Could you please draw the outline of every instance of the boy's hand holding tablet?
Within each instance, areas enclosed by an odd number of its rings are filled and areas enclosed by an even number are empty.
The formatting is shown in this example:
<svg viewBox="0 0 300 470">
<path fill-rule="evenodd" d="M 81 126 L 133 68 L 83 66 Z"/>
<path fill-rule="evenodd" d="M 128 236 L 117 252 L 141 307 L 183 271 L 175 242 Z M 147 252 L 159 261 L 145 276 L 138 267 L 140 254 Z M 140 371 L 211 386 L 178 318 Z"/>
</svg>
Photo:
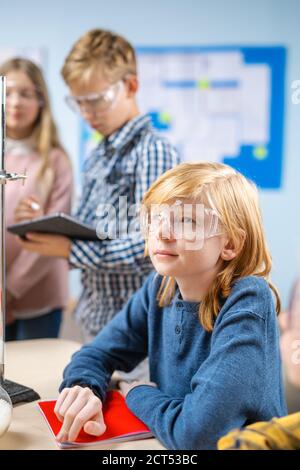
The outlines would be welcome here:
<svg viewBox="0 0 300 470">
<path fill-rule="evenodd" d="M 70 254 L 71 240 L 65 236 L 48 234 L 38 233 L 27 233 L 25 240 L 20 237 L 19 242 L 22 246 L 22 247 L 28 251 L 39 253 L 41 255 L 45 256 L 65 258 L 68 259 Z"/>
</svg>

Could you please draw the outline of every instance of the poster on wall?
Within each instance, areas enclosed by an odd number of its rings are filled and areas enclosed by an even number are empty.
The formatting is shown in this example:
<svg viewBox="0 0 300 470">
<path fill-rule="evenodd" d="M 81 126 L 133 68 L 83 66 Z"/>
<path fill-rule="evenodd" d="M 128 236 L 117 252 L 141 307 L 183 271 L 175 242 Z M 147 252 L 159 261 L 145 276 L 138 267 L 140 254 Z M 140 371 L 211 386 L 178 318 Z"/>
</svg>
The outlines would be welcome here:
<svg viewBox="0 0 300 470">
<path fill-rule="evenodd" d="M 154 127 L 169 139 L 178 149 L 183 161 L 193 161 L 206 160 L 226 163 L 237 169 L 263 189 L 279 189 L 282 184 L 284 115 L 284 89 L 286 49 L 280 46 L 272 47 L 221 47 L 141 47 L 137 49 L 140 89 L 138 95 L 138 101 L 141 111 L 150 115 Z M 100 142 L 101 137 L 82 122 L 80 141 L 80 158 L 81 164 L 91 149 Z"/>
</svg>

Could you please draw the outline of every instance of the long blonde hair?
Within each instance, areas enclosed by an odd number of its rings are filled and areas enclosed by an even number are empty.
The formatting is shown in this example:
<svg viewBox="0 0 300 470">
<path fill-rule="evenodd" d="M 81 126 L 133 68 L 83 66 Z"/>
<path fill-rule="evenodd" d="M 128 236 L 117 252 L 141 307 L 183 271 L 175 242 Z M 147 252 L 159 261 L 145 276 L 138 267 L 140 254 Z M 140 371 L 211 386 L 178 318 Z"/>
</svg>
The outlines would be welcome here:
<svg viewBox="0 0 300 470">
<path fill-rule="evenodd" d="M 65 158 L 68 158 L 59 138 L 56 126 L 52 115 L 46 83 L 41 70 L 37 65 L 28 59 L 20 58 L 13 58 L 1 64 L 0 69 L 0 75 L 6 75 L 10 72 L 15 71 L 21 71 L 26 74 L 33 84 L 36 90 L 38 96 L 42 104 L 41 105 L 39 113 L 35 123 L 32 136 L 37 150 L 41 157 L 41 164 L 37 176 L 37 180 L 42 183 L 44 178 L 47 178 L 47 174 L 51 169 L 49 161 L 50 152 L 54 149 L 60 149 L 64 152 Z"/>
<path fill-rule="evenodd" d="M 199 311 L 199 319 L 203 327 L 208 331 L 212 331 L 215 320 L 220 310 L 220 296 L 226 298 L 230 295 L 233 282 L 241 278 L 252 275 L 261 277 L 265 279 L 274 293 L 276 300 L 276 312 L 280 313 L 280 298 L 277 290 L 268 279 L 272 264 L 270 254 L 266 243 L 258 197 L 257 187 L 242 175 L 229 166 L 223 164 L 206 162 L 197 163 L 183 163 L 165 173 L 155 181 L 144 196 L 142 203 L 144 210 L 149 211 L 152 204 L 160 204 L 167 203 L 177 198 L 189 198 L 215 210 L 218 214 L 224 231 L 232 242 L 240 248 L 236 257 L 229 261 L 224 261 L 221 269 L 207 294 L 200 304 Z M 160 307 L 169 304 L 175 294 L 176 284 L 172 277 L 164 276 L 158 294 L 158 299 Z M 145 256 L 148 252 L 146 236 L 146 243 Z"/>
</svg>

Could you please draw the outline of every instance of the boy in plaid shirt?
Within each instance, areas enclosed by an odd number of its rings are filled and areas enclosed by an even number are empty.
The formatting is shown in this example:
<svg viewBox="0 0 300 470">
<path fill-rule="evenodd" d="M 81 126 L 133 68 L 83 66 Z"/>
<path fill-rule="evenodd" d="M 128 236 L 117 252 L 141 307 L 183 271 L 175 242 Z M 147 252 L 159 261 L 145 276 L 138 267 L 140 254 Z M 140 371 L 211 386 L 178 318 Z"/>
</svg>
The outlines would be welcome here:
<svg viewBox="0 0 300 470">
<path fill-rule="evenodd" d="M 152 268 L 151 263 L 144 256 L 144 241 L 140 232 L 128 233 L 128 222 L 134 222 L 136 215 L 130 214 L 123 204 L 125 199 L 129 209 L 140 202 L 143 195 L 152 183 L 164 172 L 179 163 L 177 151 L 160 135 L 153 130 L 149 117 L 140 115 L 136 100 L 138 84 L 135 53 L 133 48 L 123 37 L 104 30 L 97 29 L 88 32 L 76 42 L 66 59 L 62 71 L 62 75 L 72 94 L 66 100 L 74 110 L 80 113 L 93 129 L 102 134 L 103 139 L 97 147 L 86 160 L 83 177 L 83 194 L 76 215 L 79 220 L 95 227 L 100 232 L 112 222 L 104 211 L 107 205 L 113 208 L 115 221 L 119 221 L 117 237 L 104 239 L 95 242 L 81 241 L 71 241 L 67 238 L 53 235 L 29 234 L 28 241 L 22 241 L 24 248 L 49 256 L 56 256 L 67 258 L 71 266 L 80 269 L 83 290 L 76 309 L 76 317 L 81 326 L 85 339 L 90 340 L 107 324 L 141 285 Z"/>
</svg>

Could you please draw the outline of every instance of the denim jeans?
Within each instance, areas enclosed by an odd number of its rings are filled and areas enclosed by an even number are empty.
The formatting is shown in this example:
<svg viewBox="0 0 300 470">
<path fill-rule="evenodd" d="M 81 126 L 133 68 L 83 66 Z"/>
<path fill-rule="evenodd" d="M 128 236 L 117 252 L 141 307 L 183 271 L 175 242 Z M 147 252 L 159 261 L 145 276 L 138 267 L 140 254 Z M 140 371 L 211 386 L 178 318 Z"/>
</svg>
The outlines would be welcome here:
<svg viewBox="0 0 300 470">
<path fill-rule="evenodd" d="M 53 310 L 46 314 L 30 319 L 19 319 L 15 320 L 12 324 L 6 326 L 5 333 L 5 337 L 6 341 L 23 340 L 35 339 L 44 338 L 57 338 L 59 333 L 60 326 L 62 317 L 62 308 L 58 308 Z"/>
</svg>

